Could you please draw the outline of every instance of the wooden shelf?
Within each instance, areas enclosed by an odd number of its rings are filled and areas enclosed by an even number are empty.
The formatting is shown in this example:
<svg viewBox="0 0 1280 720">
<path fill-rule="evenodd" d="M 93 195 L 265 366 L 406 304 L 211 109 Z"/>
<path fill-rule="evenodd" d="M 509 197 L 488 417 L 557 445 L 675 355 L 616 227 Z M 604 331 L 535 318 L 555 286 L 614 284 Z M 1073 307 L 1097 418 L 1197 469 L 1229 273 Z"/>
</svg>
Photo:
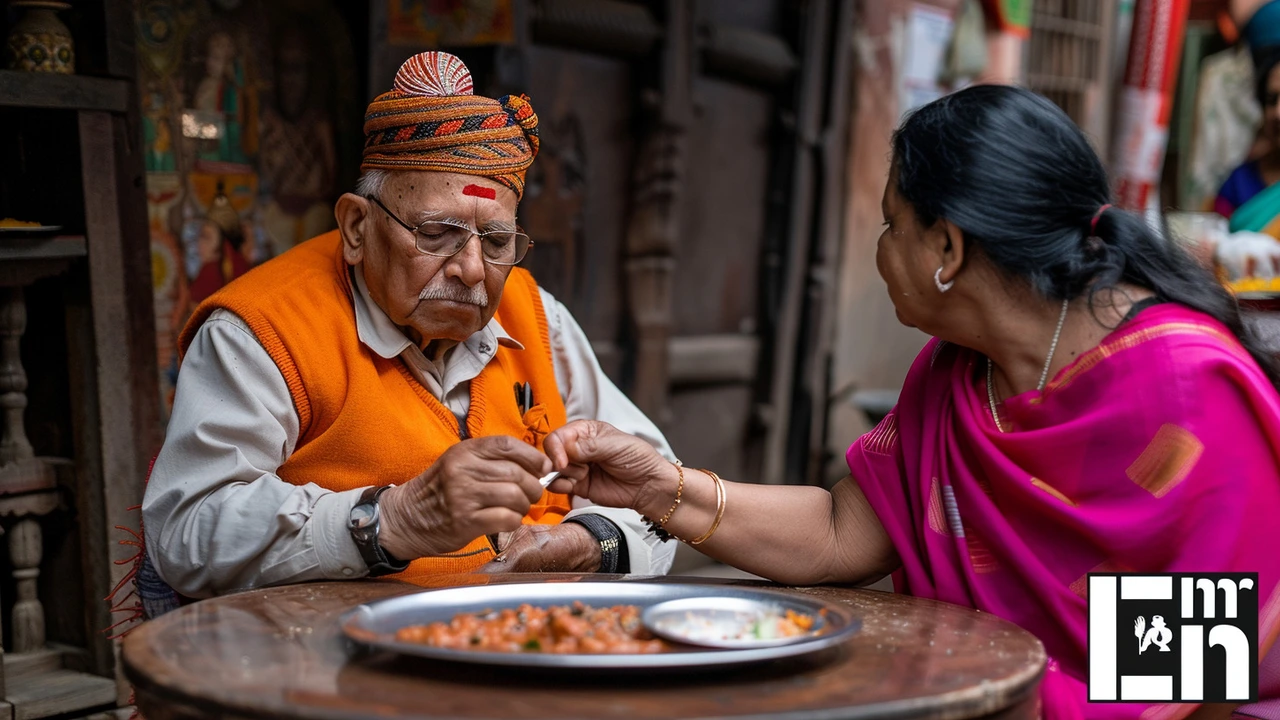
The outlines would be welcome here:
<svg viewBox="0 0 1280 720">
<path fill-rule="evenodd" d="M 85 236 L 54 236 L 39 237 L 5 234 L 0 236 L 0 261 L 16 260 L 66 259 L 86 256 L 88 251 Z"/>
<path fill-rule="evenodd" d="M 123 113 L 129 108 L 129 85 L 123 80 L 51 73 L 0 70 L 0 107 L 82 110 L 94 110 Z"/>
<path fill-rule="evenodd" d="M 70 670 L 58 670 L 35 678 L 10 692 L 6 699 L 13 706 L 14 720 L 26 720 L 89 710 L 94 708 L 113 707 L 117 700 L 117 689 L 114 680 Z"/>
<path fill-rule="evenodd" d="M 40 525 L 47 554 L 18 545 L 41 575 L 19 579 L 40 602 L 61 605 L 45 618 L 44 631 L 24 637 L 24 647 L 43 637 L 66 638 L 84 645 L 71 660 L 65 651 L 59 664 L 41 651 L 18 653 L 12 647 L 0 657 L 0 720 L 32 720 L 49 717 L 106 720 L 105 715 L 127 702 L 128 686 L 116 683 L 118 643 L 97 630 L 117 622 L 102 599 L 126 576 L 130 548 L 119 545 L 117 526 L 136 526 L 137 515 L 128 508 L 141 501 L 148 460 L 162 443 L 151 271 L 143 156 L 137 150 L 139 122 L 135 3 L 86 0 L 76 46 L 93 60 L 94 74 L 67 75 L 0 70 L 0 128 L 20 130 L 3 149 L 1 165 L 24 149 L 30 172 L 39 176 L 31 187 L 65 188 L 80 185 L 57 202 L 19 193 L 0 216 L 8 214 L 65 226 L 55 235 L 20 232 L 0 232 L 0 328 L 7 332 L 3 362 L 20 369 L 19 341 L 50 331 L 39 323 L 54 321 L 62 337 L 32 345 L 34 385 L 49 388 L 40 399 L 66 406 L 27 415 L 54 420 L 76 464 L 59 485 L 58 501 L 68 506 L 59 519 Z M 48 484 L 47 469 L 38 464 L 9 468 L 0 478 L 20 487 Z M 50 492 L 0 496 L 0 503 L 25 504 L 27 516 L 51 506 Z M 31 314 L 24 333 L 20 330 L 28 293 L 42 301 L 55 298 L 62 306 Z M 10 602 L 4 605 L 0 625 L 11 626 Z M 0 552 L 10 552 L 11 535 L 0 536 Z M 60 357 L 47 368 L 38 364 L 55 352 Z M 77 582 L 61 581 L 76 572 Z"/>
<path fill-rule="evenodd" d="M 78 657 L 83 651 L 57 646 L 26 653 L 6 653 L 3 657 L 7 694 L 3 699 L 10 705 L 13 719 L 24 720 L 71 713 L 82 713 L 88 710 L 112 706 L 116 703 L 118 691 L 114 680 L 79 671 L 67 666 L 81 664 Z"/>
</svg>

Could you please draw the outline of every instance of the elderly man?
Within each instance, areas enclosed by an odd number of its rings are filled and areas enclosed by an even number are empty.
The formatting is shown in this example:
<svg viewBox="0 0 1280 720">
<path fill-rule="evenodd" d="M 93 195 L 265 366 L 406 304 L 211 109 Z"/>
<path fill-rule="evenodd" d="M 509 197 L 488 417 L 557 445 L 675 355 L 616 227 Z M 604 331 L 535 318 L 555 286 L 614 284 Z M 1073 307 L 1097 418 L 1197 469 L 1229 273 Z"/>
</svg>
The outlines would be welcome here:
<svg viewBox="0 0 1280 720">
<path fill-rule="evenodd" d="M 636 513 L 605 508 L 543 490 L 538 479 L 552 468 L 540 445 L 549 431 L 579 417 L 603 420 L 644 438 L 670 456 L 660 432 L 602 373 L 584 334 L 569 313 L 517 265 L 531 244 L 516 224 L 516 208 L 538 147 L 537 116 L 523 95 L 494 100 L 474 95 L 466 65 L 446 53 L 421 53 L 405 62 L 393 86 L 368 107 L 361 183 L 335 205 L 339 229 L 311 240 L 243 276 L 201 304 L 180 338 L 184 356 L 166 442 L 154 466 L 142 508 L 148 553 L 161 577 L 178 592 L 194 598 L 263 585 L 393 574 L 410 581 L 439 573 L 481 570 L 666 573 L 675 548 L 659 541 Z"/>
</svg>

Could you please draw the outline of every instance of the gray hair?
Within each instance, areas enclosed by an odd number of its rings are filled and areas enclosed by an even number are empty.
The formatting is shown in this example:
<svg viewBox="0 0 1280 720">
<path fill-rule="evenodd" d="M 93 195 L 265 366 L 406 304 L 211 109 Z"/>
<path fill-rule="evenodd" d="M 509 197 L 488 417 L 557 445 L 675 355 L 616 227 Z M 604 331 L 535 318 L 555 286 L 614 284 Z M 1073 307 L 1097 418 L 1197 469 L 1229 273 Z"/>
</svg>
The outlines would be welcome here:
<svg viewBox="0 0 1280 720">
<path fill-rule="evenodd" d="M 364 172 L 359 179 L 356 185 L 355 192 L 362 197 L 374 196 L 380 198 L 382 190 L 387 182 L 392 176 L 392 172 L 387 170 L 377 169 L 369 169 Z"/>
</svg>

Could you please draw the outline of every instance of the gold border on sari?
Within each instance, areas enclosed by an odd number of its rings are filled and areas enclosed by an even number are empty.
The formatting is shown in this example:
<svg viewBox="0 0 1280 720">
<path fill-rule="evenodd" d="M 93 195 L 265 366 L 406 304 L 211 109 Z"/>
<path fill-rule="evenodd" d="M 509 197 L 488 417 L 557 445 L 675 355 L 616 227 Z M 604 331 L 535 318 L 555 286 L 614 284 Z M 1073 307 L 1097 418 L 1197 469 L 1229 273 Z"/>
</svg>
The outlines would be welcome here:
<svg viewBox="0 0 1280 720">
<path fill-rule="evenodd" d="M 1219 329 L 1205 324 L 1190 322 L 1169 322 L 1129 332 L 1116 339 L 1103 343 L 1085 353 L 1058 376 L 1049 382 L 1039 397 L 1031 399 L 1031 404 L 1038 404 L 1048 395 L 1068 386 L 1076 379 L 1091 370 L 1103 361 L 1123 351 L 1137 347 L 1146 342 L 1171 335 L 1186 334 L 1208 337 L 1221 341 L 1225 349 L 1238 357 L 1245 358 L 1247 354 L 1234 336 Z"/>
</svg>

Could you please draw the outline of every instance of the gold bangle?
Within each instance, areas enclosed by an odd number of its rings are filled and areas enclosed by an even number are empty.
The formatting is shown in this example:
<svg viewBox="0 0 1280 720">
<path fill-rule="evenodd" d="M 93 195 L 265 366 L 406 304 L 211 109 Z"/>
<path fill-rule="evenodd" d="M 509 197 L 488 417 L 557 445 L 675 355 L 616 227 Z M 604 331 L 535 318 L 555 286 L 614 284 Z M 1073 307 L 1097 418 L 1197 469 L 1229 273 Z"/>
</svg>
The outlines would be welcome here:
<svg viewBox="0 0 1280 720">
<path fill-rule="evenodd" d="M 682 493 L 684 482 L 684 477 L 682 464 L 678 459 L 673 463 L 676 467 L 678 472 L 679 478 L 675 499 L 672 505 L 665 515 L 658 521 L 660 525 L 665 526 L 681 502 L 682 498 Z"/>
<path fill-rule="evenodd" d="M 717 510 L 713 523 L 708 531 L 698 538 L 688 541 L 689 546 L 698 545 L 710 539 L 717 530 L 722 520 L 726 505 L 726 492 L 723 480 L 713 471 L 702 469 L 701 472 L 704 472 L 712 478 L 716 486 L 717 496 Z"/>
</svg>

